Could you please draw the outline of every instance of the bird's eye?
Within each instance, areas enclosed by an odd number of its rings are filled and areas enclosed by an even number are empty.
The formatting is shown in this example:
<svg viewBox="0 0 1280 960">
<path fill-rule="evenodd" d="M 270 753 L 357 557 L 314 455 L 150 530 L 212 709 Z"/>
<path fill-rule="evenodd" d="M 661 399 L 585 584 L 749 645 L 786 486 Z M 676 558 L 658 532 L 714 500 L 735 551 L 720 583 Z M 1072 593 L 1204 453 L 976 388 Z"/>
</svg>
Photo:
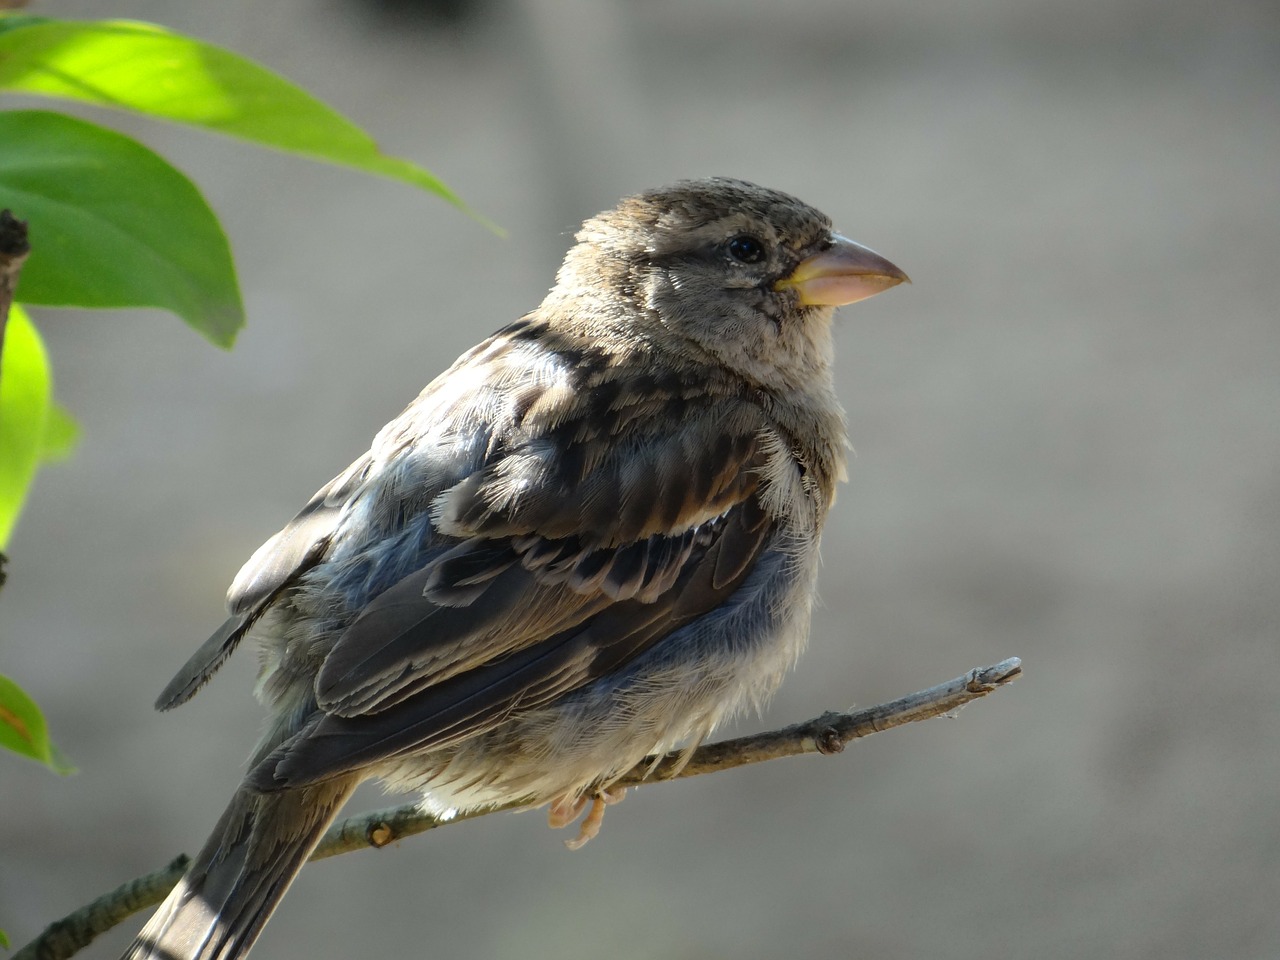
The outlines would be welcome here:
<svg viewBox="0 0 1280 960">
<path fill-rule="evenodd" d="M 727 246 L 728 253 L 736 260 L 742 263 L 749 264 L 759 263 L 765 259 L 766 253 L 764 243 L 759 239 L 750 235 L 738 235 L 729 240 Z"/>
</svg>

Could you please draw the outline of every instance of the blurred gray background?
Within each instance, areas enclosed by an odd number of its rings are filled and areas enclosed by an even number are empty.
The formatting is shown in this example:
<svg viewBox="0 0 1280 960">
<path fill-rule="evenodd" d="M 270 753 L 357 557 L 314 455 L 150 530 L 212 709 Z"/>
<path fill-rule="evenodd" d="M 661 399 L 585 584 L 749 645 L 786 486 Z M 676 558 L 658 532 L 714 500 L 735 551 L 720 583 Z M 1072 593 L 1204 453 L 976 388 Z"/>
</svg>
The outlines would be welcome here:
<svg viewBox="0 0 1280 960">
<path fill-rule="evenodd" d="M 48 0 L 35 13 L 153 19 L 257 58 L 349 114 L 390 150 L 428 166 L 510 233 L 501 240 L 439 201 L 404 187 L 178 129 L 109 117 L 187 170 L 222 216 L 235 246 L 250 322 L 233 353 L 220 353 L 167 314 L 38 312 L 54 360 L 58 394 L 85 426 L 78 457 L 42 473 L 12 547 L 11 579 L 0 601 L 0 661 L 46 707 L 55 737 L 80 770 L 68 780 L 0 756 L 0 923 L 17 945 L 92 897 L 199 844 L 229 796 L 259 725 L 251 654 L 239 655 L 193 704 L 164 717 L 151 711 L 153 696 L 222 617 L 221 594 L 241 562 L 461 350 L 539 302 L 578 221 L 627 193 L 690 175 L 738 175 L 798 194 L 910 272 L 916 283 L 840 313 L 838 383 L 857 451 L 825 540 L 825 567 L 810 651 L 762 721 L 739 723 L 737 733 L 894 697 L 1014 654 L 1025 659 L 1023 680 L 959 715 L 873 737 L 834 759 L 806 758 L 641 790 L 609 815 L 601 838 L 570 854 L 537 814 L 495 816 L 304 870 L 254 956 L 734 960 L 786 958 L 1276 958 L 1280 949 L 1280 12 L 1271 0 L 752 1 L 478 0 L 459 18 L 410 18 L 353 0 L 187 3 L 170 0 Z M 139 922 L 86 952 L 111 958 Z"/>
</svg>

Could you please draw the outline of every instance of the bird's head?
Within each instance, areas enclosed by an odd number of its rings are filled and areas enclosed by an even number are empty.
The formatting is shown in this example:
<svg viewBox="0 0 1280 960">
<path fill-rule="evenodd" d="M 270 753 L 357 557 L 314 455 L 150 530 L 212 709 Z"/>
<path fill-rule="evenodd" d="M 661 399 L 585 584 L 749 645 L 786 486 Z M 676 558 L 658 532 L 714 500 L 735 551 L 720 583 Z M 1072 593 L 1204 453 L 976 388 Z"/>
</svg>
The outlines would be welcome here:
<svg viewBox="0 0 1280 960">
<path fill-rule="evenodd" d="M 586 221 L 565 261 L 548 302 L 589 304 L 593 322 L 607 324 L 613 337 L 626 324 L 635 336 L 693 353 L 707 354 L 734 372 L 764 387 L 784 388 L 806 385 L 829 368 L 831 349 L 829 322 L 835 307 L 866 298 L 907 280 L 906 274 L 883 257 L 835 233 L 829 217 L 789 195 L 740 180 L 717 178 L 681 182 L 624 199 L 618 206 Z"/>
</svg>

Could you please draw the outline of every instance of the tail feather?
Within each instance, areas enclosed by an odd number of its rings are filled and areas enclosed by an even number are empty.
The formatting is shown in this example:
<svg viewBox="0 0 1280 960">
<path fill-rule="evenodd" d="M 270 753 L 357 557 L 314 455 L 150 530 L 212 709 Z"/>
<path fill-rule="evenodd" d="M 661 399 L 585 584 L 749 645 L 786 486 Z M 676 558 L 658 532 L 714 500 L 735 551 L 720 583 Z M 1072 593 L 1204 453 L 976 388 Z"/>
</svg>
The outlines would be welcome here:
<svg viewBox="0 0 1280 960">
<path fill-rule="evenodd" d="M 263 793 L 241 786 L 188 871 L 124 954 L 121 960 L 237 960 L 249 951 L 293 880 L 356 785 L 356 779 L 339 779 L 296 790 Z"/>
</svg>

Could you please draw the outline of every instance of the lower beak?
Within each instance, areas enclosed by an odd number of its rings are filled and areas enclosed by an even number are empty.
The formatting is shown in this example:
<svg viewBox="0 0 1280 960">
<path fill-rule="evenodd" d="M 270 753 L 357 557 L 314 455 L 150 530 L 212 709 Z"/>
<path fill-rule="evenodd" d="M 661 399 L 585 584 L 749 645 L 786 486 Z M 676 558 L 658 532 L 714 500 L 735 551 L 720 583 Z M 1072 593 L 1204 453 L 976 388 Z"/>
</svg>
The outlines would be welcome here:
<svg viewBox="0 0 1280 960">
<path fill-rule="evenodd" d="M 909 277 L 897 266 L 873 251 L 837 234 L 832 234 L 830 247 L 801 261 L 789 276 L 775 283 L 775 290 L 794 289 L 804 306 L 840 306 L 866 299 L 903 282 L 910 282 Z"/>
</svg>

